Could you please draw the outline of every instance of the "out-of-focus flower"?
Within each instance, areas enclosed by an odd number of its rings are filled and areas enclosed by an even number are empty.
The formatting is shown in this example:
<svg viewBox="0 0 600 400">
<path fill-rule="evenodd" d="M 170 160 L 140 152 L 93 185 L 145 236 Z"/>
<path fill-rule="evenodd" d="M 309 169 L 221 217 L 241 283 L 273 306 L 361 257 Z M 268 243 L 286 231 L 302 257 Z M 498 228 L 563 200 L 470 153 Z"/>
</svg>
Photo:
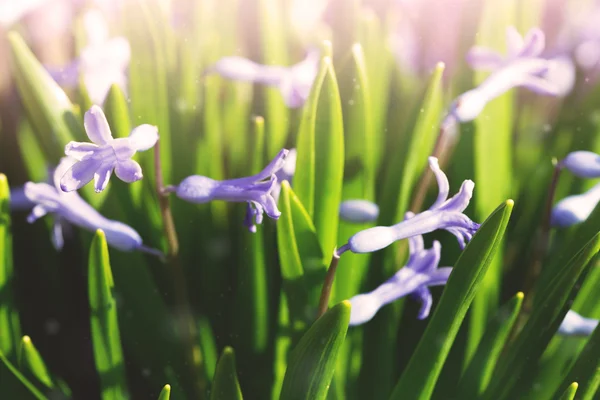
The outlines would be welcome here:
<svg viewBox="0 0 600 400">
<path fill-rule="evenodd" d="M 84 120 L 85 129 L 89 139 L 94 143 L 87 143 L 71 142 L 66 145 L 65 150 L 66 155 L 75 158 L 78 162 L 64 174 L 60 182 L 62 190 L 67 192 L 79 189 L 89 182 L 94 179 L 96 193 L 105 189 L 112 173 L 113 169 L 118 177 L 125 182 L 131 183 L 141 179 L 143 175 L 140 165 L 130 158 L 138 151 L 143 151 L 152 148 L 158 140 L 158 132 L 157 127 L 147 124 L 141 125 L 133 129 L 127 138 L 113 139 L 107 120 L 101 108 L 94 105 L 85 115 Z"/>
<path fill-rule="evenodd" d="M 337 253 L 339 255 L 348 250 L 357 253 L 365 253 L 372 252 L 382 249 L 399 240 L 431 232 L 438 229 L 443 229 L 448 231 L 456 237 L 462 249 L 467 241 L 469 241 L 480 226 L 463 213 L 470 201 L 474 187 L 474 182 L 470 180 L 464 180 L 459 191 L 454 197 L 448 199 L 449 185 L 448 179 L 439 166 L 437 158 L 429 156 L 429 164 L 436 177 L 439 188 L 438 197 L 432 206 L 427 210 L 409 219 L 392 226 L 378 226 L 361 231 L 352 236 L 344 246 L 340 247 Z"/>
<path fill-rule="evenodd" d="M 117 221 L 106 219 L 80 197 L 76 192 L 66 193 L 60 189 L 59 184 L 62 176 L 77 160 L 65 157 L 61 161 L 53 174 L 54 184 L 26 182 L 24 189 L 25 194 L 29 200 L 35 204 L 34 208 L 28 218 L 28 222 L 32 223 L 38 219 L 50 213 L 54 214 L 53 244 L 59 251 L 63 246 L 63 232 L 65 221 L 90 231 L 103 230 L 109 245 L 123 251 L 131 251 L 138 250 L 162 257 L 162 252 L 144 246 L 140 235 L 132 228 L 127 225 Z"/>
<path fill-rule="evenodd" d="M 206 71 L 209 73 L 216 73 L 228 79 L 258 83 L 277 87 L 280 91 L 287 106 L 293 108 L 301 107 L 308 98 L 314 80 L 317 74 L 320 56 L 318 50 L 311 49 L 304 60 L 299 63 L 289 67 L 262 65 L 241 57 L 226 57 L 221 59 Z"/>
<path fill-rule="evenodd" d="M 379 215 L 379 207 L 371 201 L 359 199 L 345 200 L 340 204 L 339 213 L 341 219 L 349 222 L 362 223 L 375 221 Z"/>
<path fill-rule="evenodd" d="M 421 235 L 417 235 L 408 239 L 410 252 L 408 263 L 389 279 L 371 292 L 357 295 L 350 299 L 351 305 L 350 325 L 358 325 L 370 321 L 380 308 L 404 296 L 411 295 L 419 300 L 422 304 L 418 315 L 418 319 L 425 319 L 429 314 L 432 303 L 432 296 L 428 286 L 444 285 L 447 281 L 452 269 L 451 267 L 437 268 L 440 260 L 441 244 L 435 240 L 431 249 L 424 249 L 423 239 Z M 405 220 L 410 220 L 414 214 L 408 212 Z"/>
<path fill-rule="evenodd" d="M 586 318 L 571 310 L 570 309 L 567 313 L 558 330 L 558 334 L 566 336 L 590 336 L 597 326 L 599 322 L 598 320 L 590 318 Z"/>
<path fill-rule="evenodd" d="M 29 210 L 35 205 L 26 197 L 23 186 L 16 188 L 11 188 L 10 193 L 10 204 L 9 204 L 11 211 L 24 211 Z"/>
<path fill-rule="evenodd" d="M 544 47 L 544 34 L 540 29 L 532 28 L 524 39 L 513 27 L 508 27 L 507 32 L 507 40 L 508 54 L 504 57 L 493 50 L 475 46 L 466 57 L 473 68 L 493 71 L 479 86 L 462 94 L 456 99 L 451 107 L 449 115 L 461 122 L 467 122 L 473 120 L 480 114 L 487 103 L 511 89 L 518 87 L 524 87 L 538 94 L 553 96 L 564 96 L 572 89 L 574 81 L 574 67 L 568 58 L 545 59 L 540 57 Z"/>
<path fill-rule="evenodd" d="M 72 87 L 77 85 L 81 75 L 91 101 L 96 104 L 102 104 L 112 84 L 116 84 L 125 90 L 127 82 L 127 70 L 130 60 L 130 45 L 126 38 L 122 37 L 109 38 L 108 27 L 102 13 L 97 10 L 90 10 L 84 16 L 84 25 L 87 37 L 87 45 L 83 48 L 79 57 L 71 63 L 61 68 L 49 68 L 50 73 L 59 84 Z"/>
<path fill-rule="evenodd" d="M 0 0 L 0 26 L 9 27 L 27 14 L 35 10 L 50 0 Z"/>
<path fill-rule="evenodd" d="M 595 178 L 600 177 L 600 155 L 590 151 L 576 151 L 570 153 L 561 161 L 561 165 L 578 177 L 587 178 Z"/>
<path fill-rule="evenodd" d="M 276 202 L 278 201 L 281 189 L 281 184 L 285 179 L 291 184 L 295 173 L 297 156 L 297 152 L 295 148 L 289 149 L 289 151 L 284 163 L 283 167 L 275 173 L 277 180 L 275 185 L 271 193 Z"/>
<path fill-rule="evenodd" d="M 600 183 L 599 183 L 586 192 L 578 195 L 567 196 L 556 204 L 552 210 L 551 221 L 553 226 L 567 227 L 585 221 L 596 207 L 600 201 Z"/>
<path fill-rule="evenodd" d="M 256 224 L 261 224 L 265 212 L 271 219 L 278 219 L 281 214 L 272 195 L 272 191 L 277 181 L 276 173 L 282 168 L 289 151 L 283 148 L 278 154 L 260 173 L 249 177 L 218 181 L 204 176 L 196 175 L 185 178 L 177 187 L 167 187 L 165 192 L 175 192 L 179 198 L 194 203 L 204 203 L 216 200 L 222 200 L 232 202 L 248 202 L 248 208 L 244 223 L 251 232 L 256 232 Z"/>
</svg>

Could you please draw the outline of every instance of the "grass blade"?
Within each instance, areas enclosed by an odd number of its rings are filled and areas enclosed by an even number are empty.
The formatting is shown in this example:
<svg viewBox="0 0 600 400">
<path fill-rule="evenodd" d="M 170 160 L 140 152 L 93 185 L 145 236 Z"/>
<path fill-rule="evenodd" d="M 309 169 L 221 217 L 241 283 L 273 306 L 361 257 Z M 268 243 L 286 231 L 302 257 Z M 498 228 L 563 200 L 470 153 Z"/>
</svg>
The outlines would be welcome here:
<svg viewBox="0 0 600 400">
<path fill-rule="evenodd" d="M 41 356 L 36 348 L 33 344 L 29 336 L 23 336 L 19 353 L 19 366 L 20 370 L 29 374 L 34 377 L 45 386 L 48 388 L 54 388 L 54 382 Z"/>
<path fill-rule="evenodd" d="M 561 395 L 556 398 L 559 400 L 573 400 L 578 390 L 578 382 L 574 382 L 569 385 L 569 386 Z"/>
<path fill-rule="evenodd" d="M 230 347 L 225 347 L 221 356 L 218 362 L 210 396 L 210 400 L 240 400 L 243 398 L 240 386 L 238 381 L 235 363 L 235 357 L 233 349 Z"/>
<path fill-rule="evenodd" d="M 407 367 L 396 386 L 390 399 L 401 399 L 407 393 L 411 393 L 411 398 L 418 399 L 429 399 L 432 393 L 441 369 L 468 309 L 479 287 L 503 236 L 514 204 L 512 200 L 508 200 L 497 208 L 486 220 L 458 259 L 448 280 L 441 298 L 421 339 L 417 348 L 413 354 Z"/>
<path fill-rule="evenodd" d="M 166 384 L 161 391 L 160 396 L 159 394 L 158 400 L 170 400 L 171 388 L 172 387 L 168 384 Z"/>
<path fill-rule="evenodd" d="M 99 229 L 95 235 L 90 249 L 88 282 L 91 317 L 91 333 L 96 367 L 100 377 L 103 399 L 127 398 L 126 380 L 117 315 L 117 307 L 113 292 L 114 284 L 109 262 L 108 249 L 104 233 Z"/>
<path fill-rule="evenodd" d="M 49 400 L 29 381 L 14 367 L 2 352 L 0 352 L 0 381 L 1 385 L 0 390 L 0 394 L 2 398 L 13 399 L 26 399 Z"/>
<path fill-rule="evenodd" d="M 330 309 L 312 325 L 300 340 L 298 344 L 291 353 L 281 392 L 280 400 L 302 399 L 321 400 L 326 398 L 334 372 L 337 357 L 345 338 L 349 323 L 351 306 L 347 300 Z"/>
</svg>

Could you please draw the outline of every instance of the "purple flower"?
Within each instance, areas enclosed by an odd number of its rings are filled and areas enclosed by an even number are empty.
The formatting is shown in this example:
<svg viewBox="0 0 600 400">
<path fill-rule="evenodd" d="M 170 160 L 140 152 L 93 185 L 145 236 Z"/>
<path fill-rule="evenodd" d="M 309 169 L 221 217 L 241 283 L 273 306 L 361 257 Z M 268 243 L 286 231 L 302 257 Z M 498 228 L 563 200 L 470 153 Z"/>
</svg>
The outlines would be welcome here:
<svg viewBox="0 0 600 400">
<path fill-rule="evenodd" d="M 600 201 L 600 182 L 585 193 L 577 195 L 573 195 L 566 197 L 557 203 L 552 210 L 551 219 L 552 225 L 556 226 L 565 227 L 580 223 L 586 220 L 598 204 Z"/>
<path fill-rule="evenodd" d="M 204 203 L 216 200 L 221 200 L 233 202 L 248 202 L 246 217 L 244 223 L 252 233 L 256 231 L 255 224 L 261 224 L 265 212 L 271 219 L 278 219 L 281 214 L 272 195 L 273 190 L 277 182 L 276 174 L 284 165 L 288 150 L 282 149 L 276 157 L 259 173 L 253 176 L 242 178 L 219 181 L 201 175 L 193 175 L 183 180 L 178 186 L 165 188 L 167 192 L 175 192 L 179 198 L 194 203 Z"/>
<path fill-rule="evenodd" d="M 378 226 L 361 231 L 352 236 L 345 245 L 338 250 L 338 255 L 348 250 L 357 253 L 365 253 L 372 252 L 382 249 L 399 240 L 431 232 L 438 229 L 444 229 L 455 235 L 462 249 L 465 245 L 465 242 L 470 240 L 480 226 L 463 213 L 467 207 L 472 196 L 474 186 L 474 182 L 470 180 L 464 180 L 459 192 L 453 197 L 448 200 L 449 184 L 446 176 L 440 168 L 436 157 L 429 157 L 429 164 L 436 177 L 439 188 L 438 198 L 429 209 L 409 219 L 392 226 Z"/>
<path fill-rule="evenodd" d="M 291 184 L 295 173 L 297 156 L 297 152 L 295 148 L 289 150 L 282 168 L 278 170 L 275 174 L 277 180 L 275 185 L 271 193 L 276 202 L 278 201 L 281 189 L 281 184 L 285 179 Z"/>
<path fill-rule="evenodd" d="M 83 20 L 87 38 L 87 45 L 81 51 L 79 58 L 66 66 L 58 69 L 49 67 L 50 72 L 58 83 L 64 86 L 72 87 L 77 85 L 81 75 L 91 101 L 96 104 L 102 104 L 112 84 L 116 84 L 125 90 L 127 82 L 127 70 L 130 60 L 130 45 L 126 38 L 122 37 L 109 38 L 108 27 L 102 13 L 96 10 L 91 10 L 86 13 Z"/>
<path fill-rule="evenodd" d="M 339 213 L 341 219 L 345 221 L 357 223 L 363 223 L 375 221 L 379 215 L 379 207 L 371 201 L 359 199 L 345 200 L 340 204 Z"/>
<path fill-rule="evenodd" d="M 158 139 L 157 127 L 146 124 L 135 127 L 127 138 L 113 138 L 106 118 L 101 108 L 97 106 L 93 106 L 85 115 L 84 120 L 85 129 L 89 138 L 93 143 L 70 142 L 65 146 L 65 154 L 79 160 L 64 175 L 60 181 L 60 185 L 63 191 L 68 192 L 79 189 L 89 182 L 94 179 L 96 192 L 103 191 L 107 185 L 113 170 L 121 180 L 130 183 L 141 179 L 143 175 L 140 165 L 130 158 L 138 151 L 143 151 L 152 148 Z"/>
<path fill-rule="evenodd" d="M 250 60 L 240 57 L 226 57 L 221 59 L 206 72 L 211 73 L 217 73 L 224 77 L 229 79 L 259 83 L 277 87 L 280 91 L 287 106 L 291 108 L 301 107 L 308 98 L 314 80 L 317 74 L 320 56 L 318 51 L 313 49 L 309 51 L 305 59 L 301 62 L 290 67 L 275 66 L 258 64 Z"/>
<path fill-rule="evenodd" d="M 123 223 L 107 219 L 100 214 L 80 197 L 76 192 L 65 193 L 59 188 L 59 183 L 66 170 L 70 168 L 76 160 L 68 158 L 63 158 L 54 173 L 54 184 L 26 182 L 24 189 L 25 194 L 29 200 L 35 204 L 33 209 L 27 220 L 31 223 L 51 212 L 55 217 L 53 233 L 53 244 L 59 251 L 63 246 L 63 230 L 67 222 L 90 231 L 104 230 L 108 244 L 120 250 L 127 251 L 140 250 L 154 255 L 161 256 L 162 252 L 143 246 L 141 236 L 134 229 Z"/>
<path fill-rule="evenodd" d="M 587 336 L 591 335 L 596 328 L 599 322 L 598 320 L 590 318 L 586 318 L 571 310 L 570 309 L 567 313 L 558 330 L 558 334 L 566 336 Z"/>
<path fill-rule="evenodd" d="M 513 27 L 508 27 L 507 32 L 507 41 L 508 53 L 505 57 L 490 49 L 479 47 L 473 47 L 466 58 L 473 68 L 493 71 L 478 87 L 464 93 L 455 100 L 449 113 L 460 122 L 471 121 L 479 115 L 487 103 L 511 89 L 517 87 L 524 87 L 539 94 L 554 96 L 565 96 L 571 89 L 574 82 L 574 67 L 570 60 L 564 57 L 549 60 L 540 57 L 545 45 L 545 38 L 543 32 L 536 28 L 531 29 L 524 39 Z"/>
<path fill-rule="evenodd" d="M 600 177 L 600 155 L 590 151 L 577 151 L 569 153 L 561 162 L 561 165 L 566 168 L 576 176 L 584 178 L 596 178 Z"/>
<path fill-rule="evenodd" d="M 429 314 L 432 303 L 432 296 L 428 286 L 445 285 L 452 270 L 451 266 L 438 268 L 440 258 L 441 246 L 438 241 L 434 241 L 431 249 L 424 249 L 423 239 L 421 235 L 417 235 L 408 239 L 410 254 L 407 265 L 396 272 L 393 276 L 371 292 L 357 295 L 350 299 L 352 306 L 351 310 L 350 325 L 359 325 L 371 320 L 380 308 L 404 296 L 411 295 L 419 300 L 422 305 L 418 315 L 418 319 L 425 319 Z M 408 212 L 405 221 L 409 221 L 415 215 Z"/>
</svg>

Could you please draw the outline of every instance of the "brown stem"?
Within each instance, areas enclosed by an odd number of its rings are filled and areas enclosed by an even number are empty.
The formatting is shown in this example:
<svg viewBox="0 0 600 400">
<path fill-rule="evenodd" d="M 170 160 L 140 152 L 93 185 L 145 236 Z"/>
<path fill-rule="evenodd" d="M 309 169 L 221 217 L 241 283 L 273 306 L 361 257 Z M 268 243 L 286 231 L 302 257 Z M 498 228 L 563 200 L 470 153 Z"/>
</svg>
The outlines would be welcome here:
<svg viewBox="0 0 600 400">
<path fill-rule="evenodd" d="M 326 274 L 323 284 L 318 306 L 317 319 L 319 318 L 327 311 L 332 288 L 337 268 L 339 261 L 339 256 L 336 249 L 333 253 L 331 262 Z"/>
<path fill-rule="evenodd" d="M 206 398 L 207 384 L 205 377 L 203 361 L 199 344 L 197 328 L 189 305 L 186 281 L 179 257 L 179 243 L 170 207 L 168 193 L 165 189 L 163 180 L 160 155 L 160 144 L 158 141 L 155 146 L 154 158 L 155 170 L 155 180 L 165 235 L 167 239 L 168 248 L 167 259 L 172 271 L 174 290 L 174 298 L 176 305 L 179 329 L 183 342 L 186 365 L 190 367 L 191 379 L 194 384 L 194 398 L 202 399 Z"/>
</svg>

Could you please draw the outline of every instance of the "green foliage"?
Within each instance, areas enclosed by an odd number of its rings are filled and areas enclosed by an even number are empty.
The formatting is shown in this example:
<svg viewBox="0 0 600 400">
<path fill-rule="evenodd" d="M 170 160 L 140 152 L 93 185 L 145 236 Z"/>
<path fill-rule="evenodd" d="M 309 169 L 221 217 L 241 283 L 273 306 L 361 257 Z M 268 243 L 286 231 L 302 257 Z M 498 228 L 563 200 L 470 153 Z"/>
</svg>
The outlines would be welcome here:
<svg viewBox="0 0 600 400">
<path fill-rule="evenodd" d="M 212 386 L 210 397 L 211 400 L 239 400 L 243 399 L 241 390 L 237 376 L 234 351 L 231 347 L 225 347 L 218 362 L 215 375 Z"/>
</svg>

